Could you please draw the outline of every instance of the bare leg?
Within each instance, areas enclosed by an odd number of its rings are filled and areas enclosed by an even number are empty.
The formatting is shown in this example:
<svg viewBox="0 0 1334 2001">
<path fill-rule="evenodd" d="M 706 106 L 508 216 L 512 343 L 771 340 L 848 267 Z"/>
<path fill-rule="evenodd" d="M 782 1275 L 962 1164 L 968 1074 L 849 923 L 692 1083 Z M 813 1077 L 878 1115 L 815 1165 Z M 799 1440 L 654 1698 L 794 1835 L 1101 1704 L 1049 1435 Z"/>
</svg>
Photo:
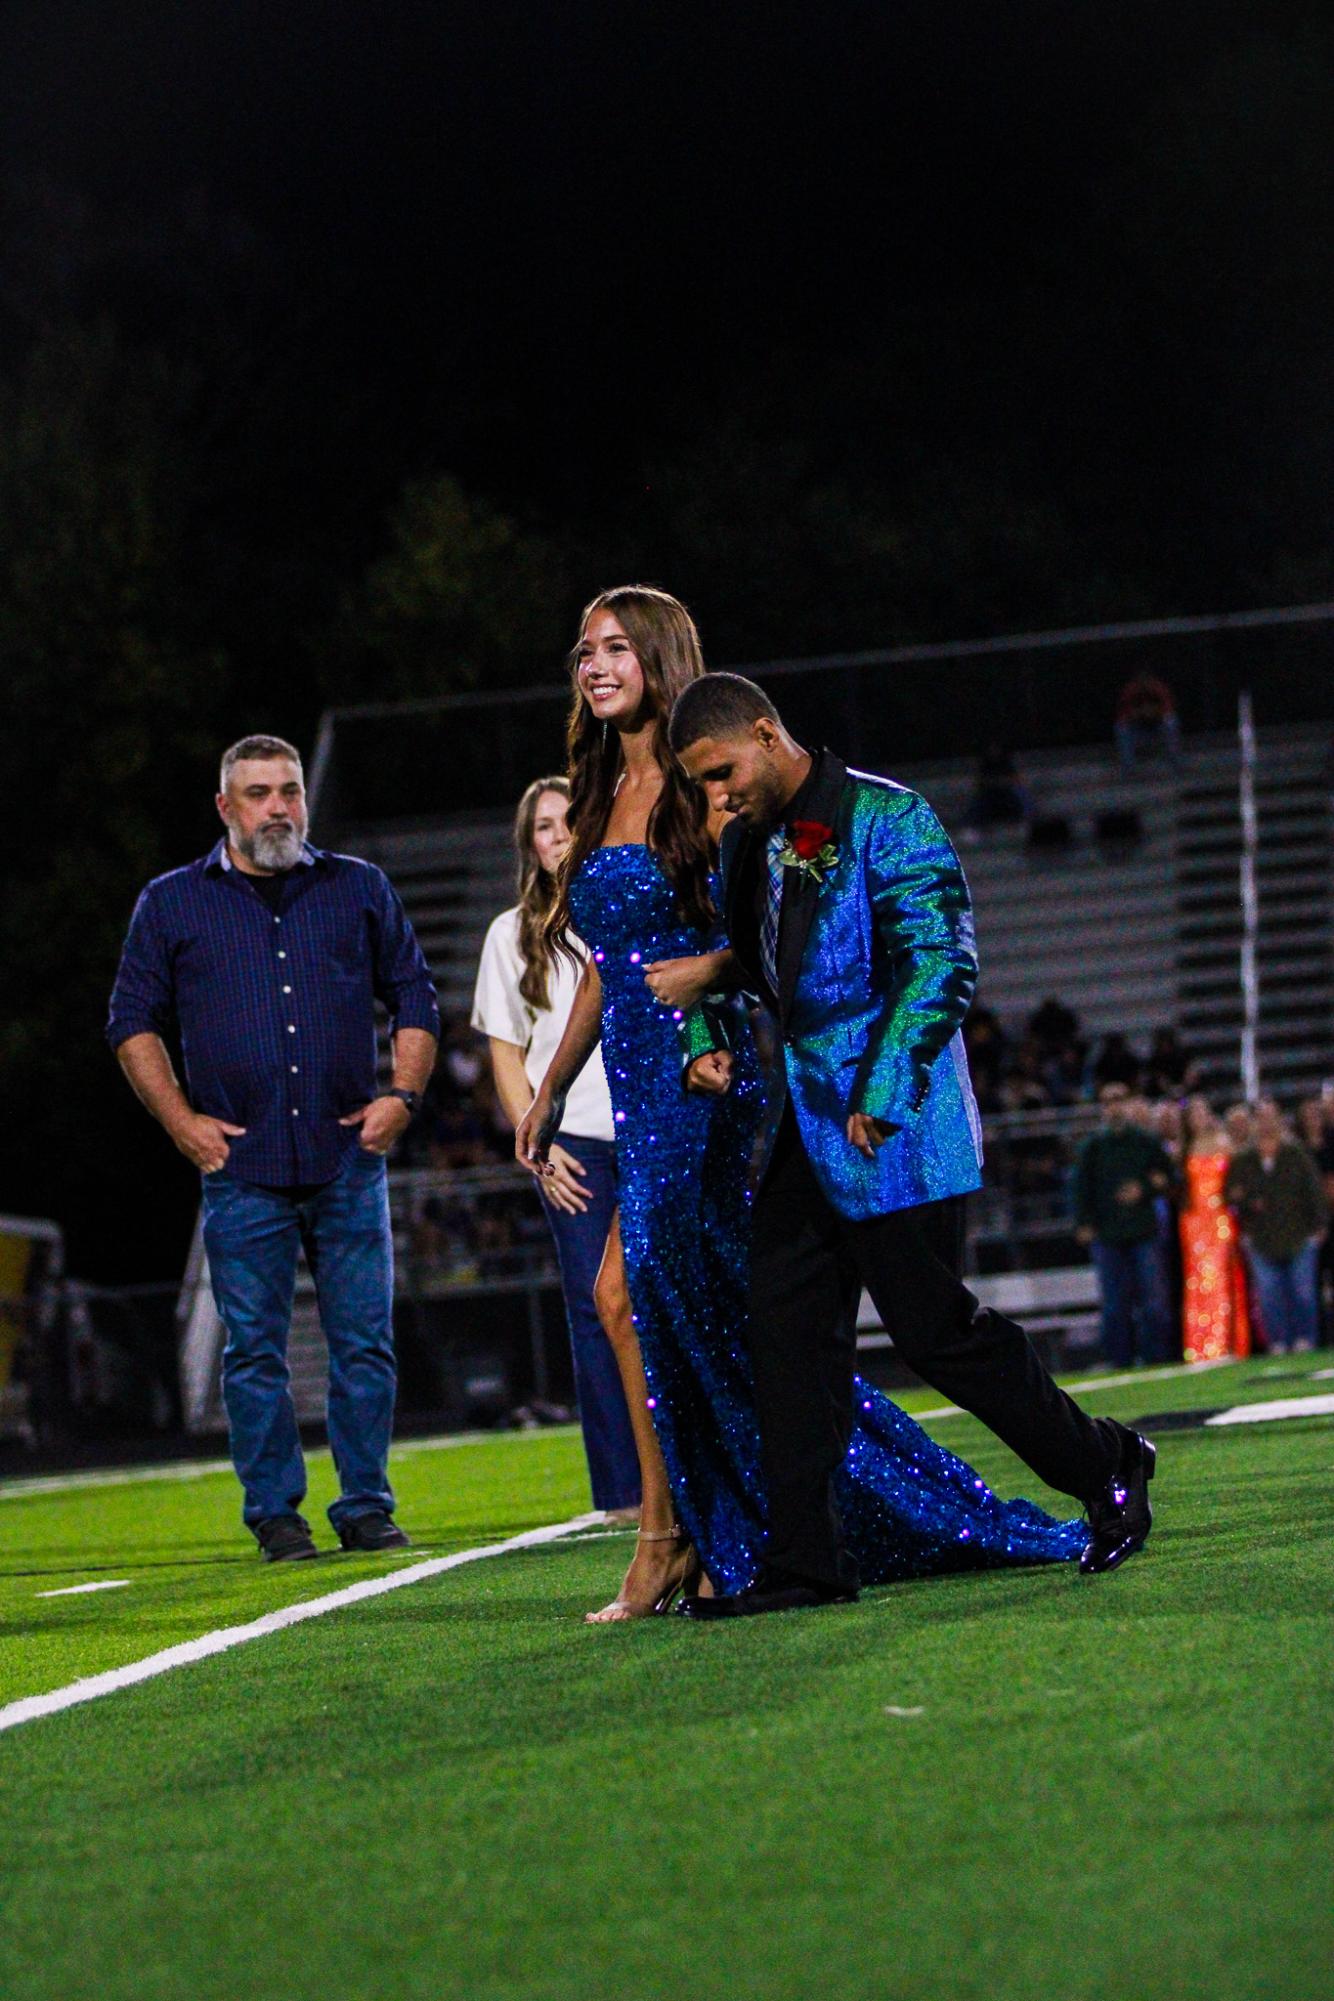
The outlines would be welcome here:
<svg viewBox="0 0 1334 2001">
<path fill-rule="evenodd" d="M 617 1210 L 613 1218 L 594 1292 L 595 1307 L 617 1360 L 626 1397 L 640 1465 L 642 1496 L 639 1543 L 616 1599 L 600 1611 L 587 1615 L 590 1623 L 617 1622 L 647 1614 L 694 1566 L 693 1550 L 679 1535 L 665 1466 L 648 1405 L 649 1394 L 637 1335 L 633 1324 Z"/>
</svg>

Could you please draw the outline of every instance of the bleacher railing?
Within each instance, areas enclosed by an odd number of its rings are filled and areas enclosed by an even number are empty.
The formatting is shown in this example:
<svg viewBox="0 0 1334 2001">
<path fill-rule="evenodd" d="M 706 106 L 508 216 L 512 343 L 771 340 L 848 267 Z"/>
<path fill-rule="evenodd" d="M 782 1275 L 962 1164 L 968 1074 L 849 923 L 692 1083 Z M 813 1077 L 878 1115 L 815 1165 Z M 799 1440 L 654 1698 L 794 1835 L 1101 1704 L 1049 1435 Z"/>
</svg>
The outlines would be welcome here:
<svg viewBox="0 0 1334 2001">
<path fill-rule="evenodd" d="M 1255 692 L 1257 720 L 1322 721 L 1329 717 L 1328 687 L 1334 683 L 1334 603 L 1317 603 L 1193 617 L 1141 620 L 738 664 L 738 670 L 772 688 L 797 736 L 840 747 L 870 768 L 893 771 L 904 764 L 971 756 L 994 741 L 1029 752 L 1084 744 L 1101 732 L 1110 739 L 1118 692 L 1129 676 L 1146 668 L 1169 680 L 1184 729 L 1195 734 L 1235 729 L 1238 695 L 1248 687 Z M 364 703 L 326 712 L 309 772 L 309 793 L 325 839 L 337 828 L 510 806 L 533 775 L 561 762 L 569 688 L 558 663 L 535 662 L 530 685 L 481 689 L 395 703 Z"/>
</svg>

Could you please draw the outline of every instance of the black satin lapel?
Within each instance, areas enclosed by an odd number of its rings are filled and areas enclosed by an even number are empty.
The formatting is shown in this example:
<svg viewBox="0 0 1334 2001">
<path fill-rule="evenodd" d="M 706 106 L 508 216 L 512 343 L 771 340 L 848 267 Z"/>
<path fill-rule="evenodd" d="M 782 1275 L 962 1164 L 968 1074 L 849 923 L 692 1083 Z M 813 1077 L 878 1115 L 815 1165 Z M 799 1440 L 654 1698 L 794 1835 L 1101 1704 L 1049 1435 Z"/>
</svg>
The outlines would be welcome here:
<svg viewBox="0 0 1334 2001">
<path fill-rule="evenodd" d="M 817 883 L 793 868 L 786 872 L 777 956 L 779 1022 L 786 1023 L 796 991 L 806 946 L 820 894 L 837 894 L 836 876 L 826 885 Z M 847 766 L 830 752 L 823 753 L 818 780 L 804 807 L 803 818 L 837 827 L 839 805 L 847 776 Z"/>
<path fill-rule="evenodd" d="M 742 828 L 734 838 L 725 873 L 725 923 L 729 942 L 746 970 L 753 976 L 759 971 L 757 950 L 758 936 L 755 918 L 756 844 L 748 829 Z"/>
</svg>

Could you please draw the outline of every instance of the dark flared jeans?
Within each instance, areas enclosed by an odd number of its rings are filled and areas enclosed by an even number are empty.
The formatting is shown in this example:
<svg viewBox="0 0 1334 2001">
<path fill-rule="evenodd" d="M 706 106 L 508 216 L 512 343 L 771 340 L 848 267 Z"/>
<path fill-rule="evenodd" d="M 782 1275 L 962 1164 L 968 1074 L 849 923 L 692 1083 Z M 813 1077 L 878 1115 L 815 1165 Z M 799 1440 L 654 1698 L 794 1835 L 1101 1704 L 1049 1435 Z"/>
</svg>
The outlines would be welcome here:
<svg viewBox="0 0 1334 2001">
<path fill-rule="evenodd" d="M 642 1495 L 637 1454 L 618 1364 L 594 1306 L 594 1287 L 617 1203 L 615 1142 L 561 1132 L 557 1142 L 585 1167 L 588 1207 L 581 1215 L 560 1211 L 544 1198 L 544 1207 L 555 1239 L 571 1341 L 574 1378 L 594 1506 L 605 1511 L 639 1506 Z"/>
</svg>

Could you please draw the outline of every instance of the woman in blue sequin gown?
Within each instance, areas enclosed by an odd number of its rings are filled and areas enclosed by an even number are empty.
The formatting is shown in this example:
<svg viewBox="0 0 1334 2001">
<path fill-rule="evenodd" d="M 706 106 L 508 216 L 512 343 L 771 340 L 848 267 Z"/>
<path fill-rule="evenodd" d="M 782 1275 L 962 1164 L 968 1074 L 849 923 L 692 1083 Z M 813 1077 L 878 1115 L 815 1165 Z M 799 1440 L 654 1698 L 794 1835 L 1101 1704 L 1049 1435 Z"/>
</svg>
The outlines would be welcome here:
<svg viewBox="0 0 1334 2001">
<path fill-rule="evenodd" d="M 619 1241 L 653 1420 L 678 1520 L 715 1589 L 731 1593 L 749 1586 L 759 1569 L 764 1533 L 764 1490 L 746 1346 L 750 1161 L 763 1108 L 760 1064 L 746 1027 L 737 1036 L 731 1089 L 723 1096 L 688 1093 L 683 1088 L 677 1013 L 650 990 L 646 969 L 714 953 L 722 942 L 714 925 L 682 915 L 681 898 L 653 845 L 645 841 L 577 841 L 566 914 L 592 953 L 588 978 L 596 985 L 603 1057 L 614 1107 L 620 1198 Z M 859 1378 L 855 1429 L 837 1494 L 851 1550 L 865 1584 L 968 1568 L 1072 1560 L 1088 1538 L 1084 1520 L 1059 1523 L 1027 1501 L 1001 1502 L 968 1464 L 941 1448 L 892 1401 Z M 640 654 L 652 652 L 652 607 L 618 591 L 593 602 L 581 628 L 598 612 L 632 631 Z M 551 1107 L 544 1088 L 518 1134 L 518 1156 L 532 1166 Z M 651 701 L 658 675 L 651 664 L 639 692 Z M 605 808 L 597 835 L 618 831 Z"/>
</svg>

